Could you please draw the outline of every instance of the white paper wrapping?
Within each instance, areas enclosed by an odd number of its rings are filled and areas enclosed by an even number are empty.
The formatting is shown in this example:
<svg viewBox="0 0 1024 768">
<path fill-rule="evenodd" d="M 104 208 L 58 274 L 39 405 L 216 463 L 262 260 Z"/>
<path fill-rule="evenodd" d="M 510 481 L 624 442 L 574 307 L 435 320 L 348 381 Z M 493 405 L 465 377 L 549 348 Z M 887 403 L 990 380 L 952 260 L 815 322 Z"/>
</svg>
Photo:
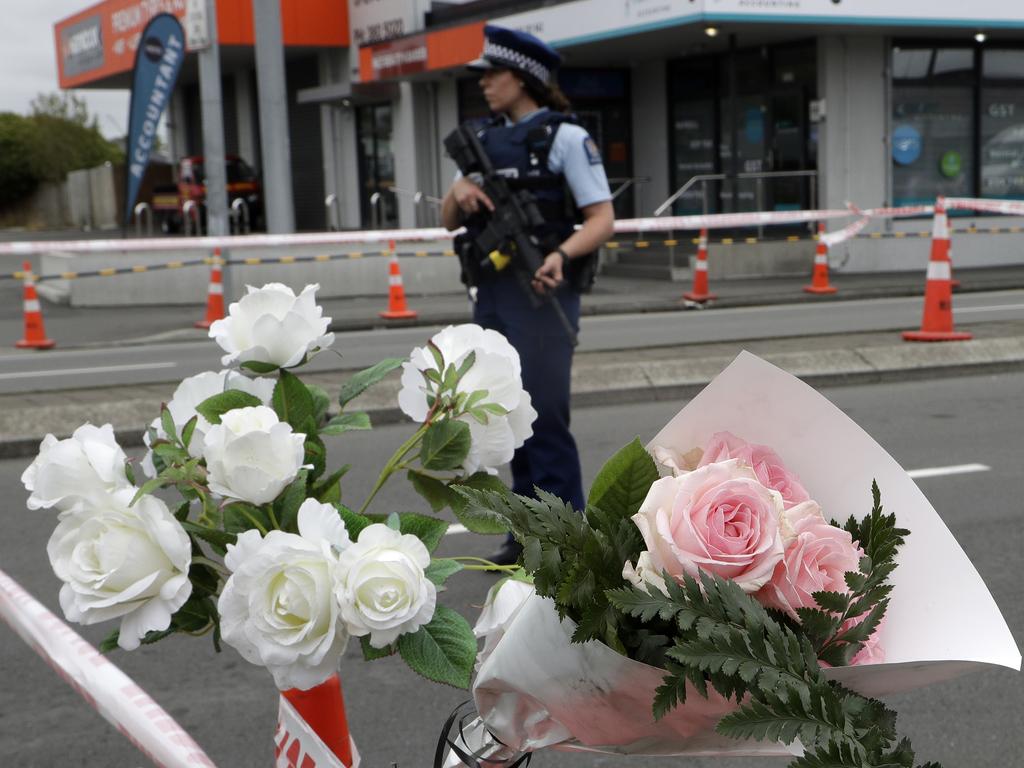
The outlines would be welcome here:
<svg viewBox="0 0 1024 768">
<path fill-rule="evenodd" d="M 897 524 L 911 530 L 892 580 L 895 586 L 881 635 L 886 663 L 829 669 L 825 674 L 869 696 L 882 696 L 948 679 L 985 664 L 1020 669 L 1021 655 L 1002 616 L 979 575 L 926 498 L 896 461 L 835 406 L 800 380 L 748 353 L 743 353 L 660 431 L 651 443 L 684 452 L 704 445 L 715 432 L 729 431 L 747 441 L 772 447 L 820 505 L 827 519 L 862 518 L 871 511 L 871 481 L 877 480 L 886 512 L 896 512 Z M 532 595 L 495 630 L 503 633 L 483 663 L 474 684 L 474 697 L 481 719 L 493 736 L 513 749 L 524 751 L 552 748 L 644 755 L 790 755 L 782 744 L 741 742 L 716 735 L 713 725 L 732 707 L 709 690 L 710 702 L 695 694 L 657 724 L 652 720 L 651 701 L 664 672 L 621 656 L 601 643 L 571 644 L 572 623 L 559 621 L 552 601 Z"/>
</svg>

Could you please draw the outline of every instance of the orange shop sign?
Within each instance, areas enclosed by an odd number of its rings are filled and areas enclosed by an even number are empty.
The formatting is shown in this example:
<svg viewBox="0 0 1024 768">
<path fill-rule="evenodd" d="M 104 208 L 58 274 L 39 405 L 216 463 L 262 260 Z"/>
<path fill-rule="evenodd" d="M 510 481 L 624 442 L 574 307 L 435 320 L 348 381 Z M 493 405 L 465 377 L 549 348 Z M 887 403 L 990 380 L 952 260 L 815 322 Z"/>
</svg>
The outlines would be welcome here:
<svg viewBox="0 0 1024 768">
<path fill-rule="evenodd" d="M 389 79 L 420 72 L 448 69 L 466 64 L 479 56 L 483 46 L 483 22 L 475 22 L 470 24 L 429 33 L 415 35 L 386 42 L 363 46 L 359 49 L 360 77 L 363 82 L 369 82 Z"/>
</svg>

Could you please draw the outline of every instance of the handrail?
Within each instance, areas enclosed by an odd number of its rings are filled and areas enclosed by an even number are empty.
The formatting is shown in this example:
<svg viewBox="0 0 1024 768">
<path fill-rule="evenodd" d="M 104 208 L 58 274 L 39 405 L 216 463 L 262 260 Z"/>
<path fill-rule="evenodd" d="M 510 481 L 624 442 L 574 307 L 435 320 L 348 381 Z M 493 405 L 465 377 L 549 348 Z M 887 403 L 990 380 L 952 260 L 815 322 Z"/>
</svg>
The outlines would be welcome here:
<svg viewBox="0 0 1024 768">
<path fill-rule="evenodd" d="M 249 207 L 246 201 L 242 198 L 235 198 L 232 202 L 230 208 L 230 217 L 236 228 L 236 234 L 247 234 L 251 231 L 250 220 Z"/>
<path fill-rule="evenodd" d="M 633 177 L 614 177 L 608 179 L 609 185 L 620 184 L 612 193 L 611 199 L 614 201 L 624 192 L 632 186 L 638 187 L 642 184 L 648 183 L 652 180 L 650 176 L 635 176 Z"/>
<path fill-rule="evenodd" d="M 327 229 L 333 231 L 338 231 L 341 227 L 341 222 L 340 203 L 338 197 L 334 192 L 326 196 L 325 201 L 325 207 L 327 210 Z"/>
<path fill-rule="evenodd" d="M 379 192 L 375 192 L 370 195 L 369 202 L 371 211 L 371 229 L 380 229 L 381 220 L 380 207 L 383 198 Z"/>
<path fill-rule="evenodd" d="M 186 200 L 182 205 L 183 227 L 184 236 L 188 237 L 193 234 L 192 225 L 194 224 L 194 231 L 195 235 L 200 236 L 202 227 L 200 213 L 198 205 L 195 200 Z"/>
<path fill-rule="evenodd" d="M 142 236 L 142 219 L 146 218 L 146 232 L 147 236 L 153 236 L 153 214 L 151 206 L 148 202 L 139 202 L 134 206 L 133 213 L 135 220 L 135 229 L 137 238 Z"/>
<path fill-rule="evenodd" d="M 439 222 L 442 199 L 425 193 L 421 191 L 414 191 L 407 190 L 391 185 L 386 189 L 397 196 L 410 197 L 414 206 L 415 215 L 415 220 L 414 225 L 419 226 L 425 223 L 422 213 L 424 206 L 428 204 L 434 207 L 437 221 Z"/>
<path fill-rule="evenodd" d="M 654 211 L 653 216 L 658 217 L 671 207 L 673 203 L 694 185 L 698 183 L 705 184 L 709 181 L 723 181 L 733 178 L 740 180 L 757 180 L 790 177 L 807 177 L 811 178 L 812 200 L 816 198 L 814 181 L 818 174 L 817 170 L 809 169 L 805 170 L 775 171 L 746 172 L 738 173 L 734 177 L 723 173 L 711 174 L 701 174 L 693 176 Z"/>
</svg>

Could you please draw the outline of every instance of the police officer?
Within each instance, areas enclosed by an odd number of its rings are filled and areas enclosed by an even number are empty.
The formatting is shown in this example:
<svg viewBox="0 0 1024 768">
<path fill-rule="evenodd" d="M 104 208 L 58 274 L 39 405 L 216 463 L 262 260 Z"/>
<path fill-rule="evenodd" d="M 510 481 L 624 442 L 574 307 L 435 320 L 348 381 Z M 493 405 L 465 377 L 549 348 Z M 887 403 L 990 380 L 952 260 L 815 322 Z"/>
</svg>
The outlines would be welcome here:
<svg viewBox="0 0 1024 768">
<path fill-rule="evenodd" d="M 534 232 L 547 254 L 531 280 L 537 294 L 552 293 L 574 329 L 578 330 L 581 291 L 590 287 L 598 248 L 612 235 L 614 218 L 610 190 L 597 146 L 587 132 L 568 113 L 569 106 L 554 80 L 561 55 L 533 35 L 487 24 L 483 55 L 468 67 L 481 72 L 480 85 L 494 118 L 478 125 L 477 135 L 495 169 L 507 177 L 512 187 L 529 189 L 535 196 L 545 223 Z M 480 269 L 476 279 L 474 322 L 503 333 L 521 356 L 523 383 L 538 413 L 531 436 L 512 459 L 513 492 L 532 496 L 536 486 L 559 497 L 581 511 L 584 506 L 579 457 L 570 429 L 570 379 L 573 345 L 553 307 L 546 301 L 536 306 L 509 270 Z M 459 177 L 455 180 L 442 203 L 442 222 L 450 231 L 465 225 L 471 235 L 495 205 L 472 179 Z M 522 548 L 511 536 L 491 559 L 500 565 L 516 562 Z"/>
</svg>

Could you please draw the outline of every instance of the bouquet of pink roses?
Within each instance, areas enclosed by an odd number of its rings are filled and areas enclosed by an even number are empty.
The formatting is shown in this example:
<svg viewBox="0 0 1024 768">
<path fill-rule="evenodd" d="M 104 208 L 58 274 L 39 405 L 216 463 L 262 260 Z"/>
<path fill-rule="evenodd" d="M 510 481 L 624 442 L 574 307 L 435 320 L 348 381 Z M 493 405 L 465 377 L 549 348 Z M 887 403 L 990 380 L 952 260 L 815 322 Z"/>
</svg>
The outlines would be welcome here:
<svg viewBox="0 0 1024 768">
<path fill-rule="evenodd" d="M 1020 667 L 1020 655 L 1002 617 L 970 562 L 907 474 L 844 414 L 799 381 L 750 355 L 742 355 L 645 447 L 635 440 L 608 461 L 595 480 L 583 514 L 544 494 L 535 500 L 499 492 L 463 492 L 480 518 L 504 521 L 524 544 L 524 566 L 533 589 L 511 580 L 495 586 L 476 631 L 487 638 L 473 691 L 479 717 L 445 738 L 452 749 L 444 766 L 492 764 L 546 747 L 636 755 L 797 755 L 794 766 L 913 766 L 913 750 L 895 731 L 896 716 L 875 697 L 952 677 L 980 663 Z M 912 535 L 882 510 L 880 487 Z"/>
</svg>

